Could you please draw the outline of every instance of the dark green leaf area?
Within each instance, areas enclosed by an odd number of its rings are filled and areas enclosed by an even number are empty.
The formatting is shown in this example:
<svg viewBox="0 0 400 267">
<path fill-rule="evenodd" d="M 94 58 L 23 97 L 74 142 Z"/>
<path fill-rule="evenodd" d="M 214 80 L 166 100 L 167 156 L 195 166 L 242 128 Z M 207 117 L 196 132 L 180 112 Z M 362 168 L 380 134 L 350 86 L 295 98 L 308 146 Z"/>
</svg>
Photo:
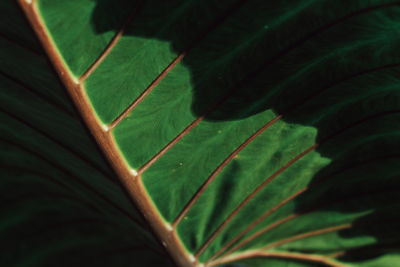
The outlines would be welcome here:
<svg viewBox="0 0 400 267">
<path fill-rule="evenodd" d="M 321 144 L 316 150 L 291 166 L 251 200 L 229 224 L 205 253 L 205 259 L 270 208 L 306 185 L 311 189 L 298 197 L 287 213 L 306 213 L 294 221 L 251 242 L 244 249 L 257 247 L 304 232 L 353 221 L 356 230 L 341 231 L 337 241 L 344 250 L 353 246 L 371 246 L 368 240 L 353 244 L 344 240 L 364 236 L 373 236 L 378 244 L 392 244 L 396 239 L 393 220 L 397 220 L 398 201 L 395 192 L 399 190 L 398 176 L 399 124 L 400 99 L 399 86 L 400 41 L 398 16 L 400 9 L 398 3 L 386 1 L 298 1 L 294 3 L 286 1 L 147 1 L 125 34 L 168 41 L 175 54 L 188 53 L 182 62 L 190 73 L 192 101 L 190 111 L 195 117 L 204 116 L 224 131 L 237 131 L 234 135 L 227 133 L 215 138 L 210 135 L 215 126 L 201 124 L 153 166 L 144 177 L 149 190 L 160 210 L 168 220 L 173 220 L 199 187 L 224 158 L 253 132 L 250 121 L 256 129 L 273 118 L 272 114 L 284 116 L 281 121 L 267 130 L 240 153 L 240 157 L 233 160 L 205 192 L 182 223 L 178 230 L 190 250 L 196 251 L 249 193 L 291 159 L 314 143 Z M 174 95 L 187 94 L 168 88 L 179 83 L 178 70 L 175 77 L 166 78 L 166 86 L 155 89 L 153 97 L 161 97 L 161 91 Z M 283 211 L 256 226 L 254 232 L 288 214 Z M 99 0 L 94 15 L 95 28 L 100 20 L 96 16 L 109 2 Z M 183 126 L 191 122 L 184 114 L 176 123 Z M 188 156 L 188 151 L 208 154 L 204 157 Z M 312 127 L 316 134 L 300 134 L 305 128 Z M 172 177 L 159 175 L 169 169 L 176 171 Z M 317 242 L 310 242 L 309 251 L 318 251 Z M 382 218 L 382 222 L 374 227 L 367 226 L 377 218 Z M 212 151 L 221 150 L 212 155 L 200 146 L 205 146 Z M 314 222 L 320 216 L 331 217 L 318 223 Z M 166 104 L 171 112 L 179 105 Z M 270 138 L 271 134 L 280 136 L 279 141 Z M 170 130 L 171 139 L 179 132 Z M 163 122 L 154 126 L 163 129 Z M 186 106 L 185 100 L 175 101 Z M 316 215 L 315 210 L 328 215 Z M 137 117 L 143 114 L 138 107 Z M 158 122 L 163 117 L 153 116 Z M 274 146 L 271 141 L 282 143 Z M 224 137 L 233 141 L 222 141 Z M 301 247 L 293 245 L 293 250 Z"/>
<path fill-rule="evenodd" d="M 396 227 L 398 216 L 399 132 L 400 91 L 399 87 L 400 41 L 399 29 L 400 5 L 398 1 L 374 0 L 337 1 L 331 0 L 276 1 L 254 0 L 198 0 L 146 1 L 82 0 L 60 1 L 41 0 L 40 9 L 51 34 L 66 62 L 74 74 L 81 75 L 102 52 L 115 34 L 122 33 L 121 39 L 83 84 L 94 110 L 103 123 L 110 124 L 147 89 L 153 80 L 174 61 L 167 74 L 112 131 L 125 160 L 136 170 L 146 166 L 142 179 L 152 199 L 165 220 L 173 223 L 206 181 L 211 181 L 179 223 L 177 232 L 190 252 L 200 254 L 200 261 L 206 261 L 221 250 L 242 252 L 253 248 L 290 253 L 316 254 L 322 256 L 336 255 L 338 261 L 357 266 L 395 266 L 398 262 L 398 241 Z M 258 259 L 251 262 L 255 266 L 273 265 L 297 264 L 291 259 Z M 165 150 L 161 150 L 173 140 L 173 144 Z M 153 162 L 149 161 L 156 155 L 160 156 Z M 237 240 L 227 248 L 232 240 Z"/>
<path fill-rule="evenodd" d="M 0 6 L 1 19 L 0 28 L 0 198 L 0 266 L 65 266 L 126 266 L 137 262 L 141 266 L 170 266 L 169 259 L 153 237 L 129 198 L 119 184 L 117 178 L 103 157 L 74 108 L 66 92 L 39 46 L 16 1 L 1 1 Z"/>
</svg>

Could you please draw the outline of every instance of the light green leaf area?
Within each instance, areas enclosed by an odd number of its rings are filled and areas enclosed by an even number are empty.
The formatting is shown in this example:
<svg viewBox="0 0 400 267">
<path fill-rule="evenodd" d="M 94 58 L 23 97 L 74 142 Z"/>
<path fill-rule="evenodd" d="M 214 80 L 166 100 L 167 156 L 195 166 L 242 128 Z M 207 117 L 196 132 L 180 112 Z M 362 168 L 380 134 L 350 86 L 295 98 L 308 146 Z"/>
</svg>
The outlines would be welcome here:
<svg viewBox="0 0 400 267">
<path fill-rule="evenodd" d="M 201 262 L 212 262 L 253 250 L 317 255 L 346 265 L 363 266 L 400 266 L 398 255 L 399 233 L 396 226 L 399 222 L 400 76 L 400 2 L 380 0 L 335 1 L 331 0 L 268 1 L 262 0 L 193 0 L 153 1 L 77 0 L 63 1 L 39 0 L 39 9 L 49 31 L 71 72 L 79 78 L 99 57 L 116 34 L 121 37 L 85 80 L 84 85 L 94 111 L 104 124 L 114 126 L 112 133 L 124 158 L 140 174 L 151 198 L 166 222 L 176 224 L 179 237 L 189 252 L 199 257 Z M 317 262 L 288 259 L 261 259 L 250 266 L 318 266 Z M 129 113 L 122 113 L 133 104 Z"/>
<path fill-rule="evenodd" d="M 26 21 L 22 12 L 15 1 L 1 1 L 0 9 L 0 176 L 1 213 L 0 218 L 0 266 L 37 266 L 123 266 L 131 262 L 139 262 L 144 266 L 169 266 L 169 261 L 161 247 L 153 237 L 129 198 L 119 184 L 118 179 L 104 159 L 73 106 L 64 88 L 59 81 L 47 58 Z"/>
</svg>

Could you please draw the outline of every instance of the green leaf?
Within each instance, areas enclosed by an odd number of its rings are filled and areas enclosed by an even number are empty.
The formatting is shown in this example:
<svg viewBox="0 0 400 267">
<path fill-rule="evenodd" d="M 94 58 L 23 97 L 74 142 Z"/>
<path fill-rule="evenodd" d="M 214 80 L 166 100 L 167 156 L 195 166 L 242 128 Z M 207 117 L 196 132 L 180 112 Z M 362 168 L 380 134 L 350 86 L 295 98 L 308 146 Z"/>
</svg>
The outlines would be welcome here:
<svg viewBox="0 0 400 267">
<path fill-rule="evenodd" d="M 0 113 L 1 126 L 0 135 L 0 162 L 1 176 L 0 183 L 1 205 L 0 226 L 1 266 L 122 266 L 132 262 L 140 262 L 145 266 L 163 265 L 168 266 L 168 258 L 152 236 L 143 220 L 118 182 L 117 178 L 104 159 L 80 119 L 64 89 L 53 70 L 17 4 L 12 1 L 1 1 L 0 8 Z"/>
<path fill-rule="evenodd" d="M 173 257 L 193 257 L 209 266 L 235 262 L 250 266 L 399 266 L 399 225 L 400 76 L 400 2 L 381 0 L 334 1 L 330 0 L 271 1 L 259 0 L 187 0 L 157 1 L 73 0 L 65 1 L 39 0 L 33 4 L 37 11 L 30 19 L 34 28 L 45 27 L 42 41 L 64 83 L 125 186 Z M 20 62 L 9 60 L 0 66 L 28 84 L 54 79 L 54 75 L 42 66 L 34 67 L 34 59 L 28 55 Z M 45 121 L 46 131 L 60 131 L 59 140 L 67 141 L 87 157 L 97 154 L 81 147 L 88 142 L 77 141 L 50 120 Z M 91 173 L 85 175 L 80 166 L 67 165 L 96 186 L 96 192 L 107 193 L 110 185 Z M 9 105 L 26 117 L 44 118 L 28 110 L 27 105 L 6 99 Z M 51 157 L 57 164 L 68 162 L 63 155 L 43 143 L 34 148 L 54 153 Z M 121 201 L 117 207 L 130 207 L 124 194 L 115 190 L 110 194 Z M 76 119 L 62 119 L 54 113 L 43 111 L 57 121 L 79 124 Z M 54 98 L 64 94 L 49 89 L 42 89 Z M 17 40 L 23 40 L 30 34 L 22 31 Z M 32 5 L 24 3 L 28 15 Z M 21 66 L 30 67 L 32 71 L 20 70 Z M 6 49 L 16 49 L 16 45 L 8 44 Z M 4 57 L 15 59 L 9 51 Z M 136 188 L 142 182 L 145 191 Z M 185 248 L 174 253 L 175 246 Z M 107 166 L 99 160 L 100 169 Z M 167 238 L 170 229 L 174 238 Z M 19 128 L 10 132 L 23 132 Z"/>
</svg>

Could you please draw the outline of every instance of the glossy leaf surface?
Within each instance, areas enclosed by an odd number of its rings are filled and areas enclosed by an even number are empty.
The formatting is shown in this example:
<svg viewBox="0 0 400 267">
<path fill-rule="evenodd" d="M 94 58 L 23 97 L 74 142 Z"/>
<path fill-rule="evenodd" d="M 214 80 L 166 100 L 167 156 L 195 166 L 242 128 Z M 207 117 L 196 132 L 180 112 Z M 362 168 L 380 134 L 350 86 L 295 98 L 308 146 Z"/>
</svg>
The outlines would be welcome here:
<svg viewBox="0 0 400 267">
<path fill-rule="evenodd" d="M 176 226 L 178 234 L 188 252 L 211 264 L 225 263 L 250 251 L 270 253 L 270 257 L 255 259 L 244 263 L 250 266 L 281 266 L 291 263 L 295 266 L 314 266 L 327 263 L 360 266 L 397 266 L 399 187 L 400 57 L 400 3 L 395 1 L 332 1 L 198 0 L 184 1 L 38 0 L 39 9 L 47 28 L 71 72 L 82 81 L 94 112 L 103 123 L 109 126 L 123 156 L 130 166 L 140 174 L 148 193 L 164 220 Z"/>
</svg>

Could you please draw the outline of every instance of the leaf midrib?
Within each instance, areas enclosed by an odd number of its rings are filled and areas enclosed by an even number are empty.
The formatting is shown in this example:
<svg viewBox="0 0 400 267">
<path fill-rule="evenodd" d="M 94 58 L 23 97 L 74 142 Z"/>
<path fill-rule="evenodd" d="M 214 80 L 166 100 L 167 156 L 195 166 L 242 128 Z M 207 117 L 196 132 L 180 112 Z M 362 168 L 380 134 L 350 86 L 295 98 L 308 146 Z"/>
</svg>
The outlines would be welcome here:
<svg viewBox="0 0 400 267">
<path fill-rule="evenodd" d="M 300 40 L 291 46 L 276 55 L 276 57 L 273 57 L 273 62 L 291 51 L 293 49 L 310 39 L 314 36 L 327 29 L 344 20 L 356 15 L 362 14 L 363 12 L 367 12 L 378 8 L 391 6 L 399 3 L 390 3 L 368 8 L 358 11 L 354 12 L 349 15 L 345 16 L 338 20 L 334 23 L 329 24 L 322 27 L 318 30 L 309 35 L 306 35 L 306 37 Z M 196 120 L 190 125 L 186 128 L 184 134 L 180 134 L 175 138 L 176 142 L 172 143 L 166 150 L 161 150 L 164 152 L 156 159 L 158 159 L 163 155 L 175 144 L 188 133 L 204 119 L 204 117 L 201 117 Z M 254 73 L 249 76 L 253 78 Z M 156 161 L 154 159 L 150 165 Z M 218 172 L 222 171 L 222 166 Z M 243 80 L 246 82 L 248 78 Z M 146 169 L 150 167 L 151 166 L 147 166 Z M 142 174 L 144 170 L 139 173 Z M 170 71 L 168 69 L 167 73 Z M 166 76 L 165 74 L 162 78 Z M 226 163 L 224 166 L 228 165 Z"/>
</svg>

